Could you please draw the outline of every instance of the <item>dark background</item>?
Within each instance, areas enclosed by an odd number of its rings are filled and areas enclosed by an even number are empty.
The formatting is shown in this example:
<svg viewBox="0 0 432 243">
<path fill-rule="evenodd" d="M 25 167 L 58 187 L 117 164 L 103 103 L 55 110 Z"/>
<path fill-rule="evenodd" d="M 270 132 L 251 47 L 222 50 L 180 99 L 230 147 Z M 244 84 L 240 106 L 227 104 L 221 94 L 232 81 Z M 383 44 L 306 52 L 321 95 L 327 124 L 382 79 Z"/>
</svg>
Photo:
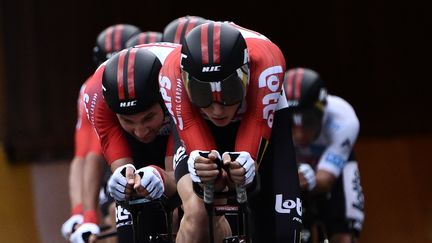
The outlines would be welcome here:
<svg viewBox="0 0 432 243">
<path fill-rule="evenodd" d="M 73 133 L 76 116 L 76 101 L 80 86 L 93 71 L 92 50 L 97 34 L 109 25 L 117 23 L 130 23 L 138 26 L 143 30 L 161 31 L 172 20 L 183 15 L 196 15 L 215 20 L 230 20 L 242 26 L 262 33 L 279 45 L 286 57 L 287 67 L 303 66 L 317 70 L 327 83 L 330 92 L 344 98 L 354 106 L 361 123 L 360 137 L 394 137 L 421 134 L 431 134 L 430 104 L 431 78 L 431 18 L 430 9 L 420 2 L 412 1 L 281 1 L 235 1 L 238 7 L 231 6 L 234 1 L 193 2 L 179 1 L 66 1 L 0 0 L 0 58 L 3 64 L 2 72 L 0 76 L 3 105 L 1 121 L 0 140 L 3 140 L 10 160 L 34 160 L 70 156 L 73 150 Z"/>
<path fill-rule="evenodd" d="M 121 1 L 77 0 L 73 1 L 23 0 L 0 0 L 0 147 L 5 144 L 10 161 L 50 161 L 54 158 L 64 158 L 53 163 L 28 163 L 31 167 L 40 166 L 44 174 L 35 177 L 34 182 L 22 184 L 33 177 L 19 171 L 20 165 L 14 163 L 10 169 L 1 167 L 1 189 L 8 189 L 4 194 L 6 221 L 11 223 L 3 235 L 34 236 L 27 231 L 32 227 L 22 227 L 17 218 L 28 218 L 32 213 L 25 210 L 46 210 L 42 217 L 45 221 L 37 225 L 51 230 L 46 235 L 59 238 L 45 242 L 61 242 L 58 227 L 69 214 L 66 199 L 68 168 L 73 149 L 73 134 L 76 115 L 76 101 L 80 86 L 93 71 L 92 50 L 97 34 L 107 26 L 118 23 L 129 23 L 137 25 L 143 30 L 161 31 L 172 20 L 183 15 L 196 15 L 215 20 L 230 20 L 266 35 L 280 46 L 286 57 L 287 67 L 303 66 L 315 69 L 323 76 L 331 93 L 342 96 L 354 106 L 361 123 L 360 137 L 356 147 L 365 195 L 366 219 L 361 242 L 432 243 L 432 206 L 430 149 L 432 144 L 431 92 L 432 14 L 425 1 L 378 0 L 280 1 L 257 1 L 231 0 L 190 2 L 184 1 Z M 46 193 L 33 193 L 41 198 L 41 204 L 22 208 L 22 197 L 33 195 L 22 189 L 44 181 Z M 49 220 L 49 213 L 57 216 L 56 220 Z M 15 241 L 5 240 L 5 242 L 27 242 L 22 240 Z M 49 169 L 47 164 L 55 167 Z M 238 7 L 231 6 L 234 2 Z"/>
</svg>

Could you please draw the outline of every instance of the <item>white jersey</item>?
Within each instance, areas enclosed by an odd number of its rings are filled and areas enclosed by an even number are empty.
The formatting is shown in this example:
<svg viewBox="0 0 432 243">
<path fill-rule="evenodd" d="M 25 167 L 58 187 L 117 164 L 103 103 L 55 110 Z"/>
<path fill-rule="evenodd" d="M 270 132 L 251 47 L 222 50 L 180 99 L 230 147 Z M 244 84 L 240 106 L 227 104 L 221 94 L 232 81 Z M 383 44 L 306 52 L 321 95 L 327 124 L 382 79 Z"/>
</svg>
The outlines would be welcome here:
<svg viewBox="0 0 432 243">
<path fill-rule="evenodd" d="M 359 132 L 359 121 L 351 105 L 343 99 L 337 96 L 329 95 L 327 98 L 327 104 L 324 113 L 322 124 L 322 129 L 317 139 L 310 145 L 306 147 L 300 147 L 296 145 L 296 151 L 297 161 L 308 163 L 315 169 L 319 169 L 327 171 L 338 177 L 345 165 L 351 153 Z"/>
</svg>

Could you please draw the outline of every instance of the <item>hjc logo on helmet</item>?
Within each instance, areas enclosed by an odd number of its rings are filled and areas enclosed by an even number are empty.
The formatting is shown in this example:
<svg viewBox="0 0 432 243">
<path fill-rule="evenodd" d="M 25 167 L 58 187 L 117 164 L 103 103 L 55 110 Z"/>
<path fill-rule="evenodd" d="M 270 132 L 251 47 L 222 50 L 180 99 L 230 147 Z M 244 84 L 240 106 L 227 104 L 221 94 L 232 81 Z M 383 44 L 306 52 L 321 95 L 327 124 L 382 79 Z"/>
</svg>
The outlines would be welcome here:
<svg viewBox="0 0 432 243">
<path fill-rule="evenodd" d="M 122 107 L 129 107 L 136 106 L 137 104 L 137 100 L 132 100 L 134 101 L 120 102 L 119 106 Z"/>
<path fill-rule="evenodd" d="M 216 72 L 220 71 L 221 66 L 219 65 L 217 66 L 212 66 L 204 67 L 202 68 L 202 72 Z"/>
</svg>

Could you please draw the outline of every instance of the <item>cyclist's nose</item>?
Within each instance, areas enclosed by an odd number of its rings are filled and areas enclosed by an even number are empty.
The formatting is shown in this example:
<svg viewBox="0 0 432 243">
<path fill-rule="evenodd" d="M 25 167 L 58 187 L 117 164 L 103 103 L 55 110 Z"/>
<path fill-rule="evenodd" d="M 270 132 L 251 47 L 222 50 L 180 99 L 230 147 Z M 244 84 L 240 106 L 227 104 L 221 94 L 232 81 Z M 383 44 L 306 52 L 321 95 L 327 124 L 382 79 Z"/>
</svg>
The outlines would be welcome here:
<svg viewBox="0 0 432 243">
<path fill-rule="evenodd" d="M 215 102 L 211 105 L 213 115 L 218 116 L 224 115 L 224 112 L 225 110 L 223 105 Z"/>
<path fill-rule="evenodd" d="M 292 130 L 293 139 L 298 142 L 306 140 L 305 139 L 305 134 L 303 128 L 299 126 L 294 126 Z"/>
<path fill-rule="evenodd" d="M 141 125 L 139 125 L 135 127 L 134 131 L 134 135 L 138 138 L 142 138 L 146 137 L 149 133 L 150 129 L 148 127 Z"/>
</svg>

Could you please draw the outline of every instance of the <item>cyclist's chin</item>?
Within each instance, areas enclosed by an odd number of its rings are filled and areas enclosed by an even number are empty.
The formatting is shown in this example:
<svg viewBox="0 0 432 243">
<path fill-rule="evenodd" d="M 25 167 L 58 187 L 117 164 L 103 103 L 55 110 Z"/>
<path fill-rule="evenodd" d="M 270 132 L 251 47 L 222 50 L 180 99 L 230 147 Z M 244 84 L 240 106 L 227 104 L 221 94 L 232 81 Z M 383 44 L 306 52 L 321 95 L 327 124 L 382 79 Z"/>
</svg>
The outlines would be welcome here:
<svg viewBox="0 0 432 243">
<path fill-rule="evenodd" d="M 210 118 L 213 124 L 219 127 L 223 127 L 229 124 L 231 120 L 232 119 L 230 119 L 226 117 L 221 119 L 214 118 Z"/>
<path fill-rule="evenodd" d="M 152 133 L 147 136 L 143 137 L 137 137 L 135 136 L 136 139 L 142 143 L 149 143 L 153 142 L 154 138 L 155 139 L 157 135 L 156 133 Z"/>
<path fill-rule="evenodd" d="M 306 140 L 296 140 L 295 139 L 294 144 L 301 147 L 306 147 L 310 145 L 311 143 L 310 141 Z"/>
</svg>

